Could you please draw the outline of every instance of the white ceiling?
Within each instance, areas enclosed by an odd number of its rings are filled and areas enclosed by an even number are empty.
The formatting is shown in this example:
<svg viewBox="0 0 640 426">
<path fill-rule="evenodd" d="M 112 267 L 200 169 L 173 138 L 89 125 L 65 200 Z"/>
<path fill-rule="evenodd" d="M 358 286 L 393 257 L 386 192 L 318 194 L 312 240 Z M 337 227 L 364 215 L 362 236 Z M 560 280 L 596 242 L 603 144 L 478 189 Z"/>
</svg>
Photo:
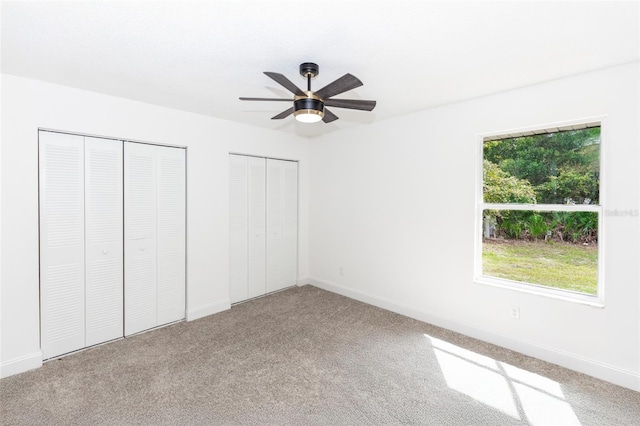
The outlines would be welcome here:
<svg viewBox="0 0 640 426">
<path fill-rule="evenodd" d="M 2 68 L 4 72 L 310 137 L 446 104 L 640 59 L 639 2 L 521 1 L 503 2 L 419 1 L 294 1 L 286 0 L 257 1 L 238 0 L 200 2 L 156 1 L 58 2 L 2 2 Z M 320 64 L 320 74 L 312 84 L 316 90 L 348 72 L 360 78 L 365 85 L 337 97 L 378 100 L 378 104 L 373 113 L 332 108 L 341 119 L 329 124 L 299 124 L 292 118 L 271 121 L 271 117 L 291 106 L 283 102 L 240 102 L 238 96 L 265 97 L 291 97 L 290 93 L 262 73 L 267 70 L 281 73 L 304 89 L 305 82 L 298 73 L 299 64 L 308 60 Z"/>
</svg>

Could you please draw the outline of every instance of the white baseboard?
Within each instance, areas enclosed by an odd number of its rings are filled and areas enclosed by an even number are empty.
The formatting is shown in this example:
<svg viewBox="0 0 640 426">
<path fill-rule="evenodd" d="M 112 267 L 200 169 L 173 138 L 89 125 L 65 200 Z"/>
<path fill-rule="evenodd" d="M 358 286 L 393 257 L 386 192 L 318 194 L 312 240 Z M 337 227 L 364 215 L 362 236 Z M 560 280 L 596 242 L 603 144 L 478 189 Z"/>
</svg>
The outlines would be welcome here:
<svg viewBox="0 0 640 426">
<path fill-rule="evenodd" d="M 0 378 L 3 378 L 41 367 L 43 359 L 42 350 L 34 353 L 17 358 L 0 364 Z"/>
<path fill-rule="evenodd" d="M 191 321 L 221 312 L 230 309 L 231 305 L 230 299 L 223 299 L 223 300 L 212 303 L 187 310 L 186 315 L 186 320 Z"/>
<path fill-rule="evenodd" d="M 298 287 L 306 285 L 310 283 L 311 282 L 311 278 L 307 277 L 297 278 L 297 285 Z"/>
<path fill-rule="evenodd" d="M 640 392 L 640 374 L 629 371 L 578 355 L 497 333 L 455 320 L 431 314 L 425 311 L 418 310 L 407 305 L 386 299 L 364 292 L 347 288 L 337 284 L 311 277 L 309 281 L 311 285 L 375 306 L 412 318 L 484 341 L 576 371 Z"/>
</svg>

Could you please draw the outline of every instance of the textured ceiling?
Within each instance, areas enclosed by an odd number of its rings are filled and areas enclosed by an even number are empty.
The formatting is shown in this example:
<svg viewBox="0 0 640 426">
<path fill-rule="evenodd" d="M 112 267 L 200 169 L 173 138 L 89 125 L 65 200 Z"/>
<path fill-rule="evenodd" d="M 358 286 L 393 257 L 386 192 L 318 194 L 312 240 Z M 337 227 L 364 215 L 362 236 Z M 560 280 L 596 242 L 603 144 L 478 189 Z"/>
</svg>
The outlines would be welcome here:
<svg viewBox="0 0 640 426">
<path fill-rule="evenodd" d="M 310 137 L 412 112 L 639 59 L 639 2 L 519 1 L 506 2 L 414 1 L 250 1 L 236 0 L 201 2 L 70 2 L 2 2 L 2 72 L 9 73 Z M 267 71 L 281 72 L 302 88 L 306 82 L 297 74 L 300 62 L 312 61 L 320 64 L 320 74 L 312 83 L 316 90 L 348 72 L 360 78 L 365 85 L 337 97 L 378 100 L 376 109 L 372 113 L 335 108 L 331 110 L 341 118 L 333 123 L 299 124 L 293 118 L 270 120 L 272 116 L 290 107 L 284 102 L 240 102 L 238 96 L 267 97 L 291 97 L 289 93 L 261 72 Z"/>
</svg>

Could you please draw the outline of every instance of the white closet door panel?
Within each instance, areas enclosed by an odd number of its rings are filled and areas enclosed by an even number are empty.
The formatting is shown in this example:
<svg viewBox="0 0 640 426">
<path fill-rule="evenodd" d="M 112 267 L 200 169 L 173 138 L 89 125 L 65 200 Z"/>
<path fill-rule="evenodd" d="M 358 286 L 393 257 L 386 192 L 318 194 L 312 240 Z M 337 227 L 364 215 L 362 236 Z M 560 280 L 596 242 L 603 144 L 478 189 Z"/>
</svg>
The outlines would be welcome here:
<svg viewBox="0 0 640 426">
<path fill-rule="evenodd" d="M 283 263 L 282 268 L 284 287 L 292 286 L 297 284 L 297 258 L 298 216 L 298 187 L 297 162 L 285 161 L 283 165 L 283 195 L 282 199 L 283 203 L 282 246 L 283 252 L 282 259 Z"/>
<path fill-rule="evenodd" d="M 41 269 L 42 282 L 41 295 L 42 299 L 41 322 L 41 343 L 44 359 L 81 349 L 85 347 L 84 288 L 84 265 L 74 264 L 50 266 Z"/>
<path fill-rule="evenodd" d="M 185 295 L 186 221 L 185 150 L 179 148 L 157 147 L 158 158 L 157 219 L 158 256 L 157 271 L 157 292 L 158 326 L 185 318 Z"/>
<path fill-rule="evenodd" d="M 283 197 L 284 199 L 283 186 L 284 175 L 282 165 L 283 161 L 270 159 L 267 159 L 267 189 L 266 230 L 267 234 L 266 243 L 266 256 L 267 292 L 272 292 L 287 287 L 284 283 L 283 254 Z"/>
<path fill-rule="evenodd" d="M 157 217 L 157 196 L 156 192 L 157 168 L 157 150 L 155 146 L 124 142 L 124 190 L 125 196 L 124 215 L 125 287 L 125 336 L 157 326 L 157 287 L 156 283 L 157 265 L 156 257 L 157 239 L 156 235 Z"/>
<path fill-rule="evenodd" d="M 85 308 L 84 257 L 85 253 L 84 240 L 84 145 L 83 137 L 49 132 L 39 132 L 40 238 L 41 310 L 41 345 L 45 359 L 83 348 L 85 344 Z"/>
<path fill-rule="evenodd" d="M 156 298 L 157 298 L 155 269 L 156 265 L 156 258 L 155 253 L 145 256 L 134 256 L 126 258 L 125 269 L 125 336 L 129 335 L 155 327 L 157 324 L 157 307 Z"/>
<path fill-rule="evenodd" d="M 267 243 L 266 256 L 267 268 L 267 292 L 276 291 L 296 284 L 297 280 L 297 162 L 267 159 L 267 212 L 266 217 Z"/>
<path fill-rule="evenodd" d="M 86 280 L 86 347 L 123 336 L 123 220 L 122 141 L 85 137 L 85 228 L 86 262 L 85 272 Z"/>
<path fill-rule="evenodd" d="M 248 299 L 266 294 L 266 261 L 265 257 L 266 243 L 265 219 L 266 185 L 266 159 L 262 158 L 248 157 L 248 215 L 247 219 L 248 227 L 247 251 Z"/>
<path fill-rule="evenodd" d="M 248 229 L 247 225 L 248 215 L 248 157 L 237 155 L 229 155 L 229 246 L 230 300 L 234 303 L 248 299 Z"/>
</svg>

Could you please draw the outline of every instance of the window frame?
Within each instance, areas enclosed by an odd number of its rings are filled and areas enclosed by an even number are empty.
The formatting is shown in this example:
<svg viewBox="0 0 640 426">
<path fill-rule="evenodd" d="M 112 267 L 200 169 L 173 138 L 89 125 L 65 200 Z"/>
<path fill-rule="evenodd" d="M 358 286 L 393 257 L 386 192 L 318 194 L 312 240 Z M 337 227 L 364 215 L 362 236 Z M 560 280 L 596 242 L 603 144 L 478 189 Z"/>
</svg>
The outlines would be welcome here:
<svg viewBox="0 0 640 426">
<path fill-rule="evenodd" d="M 605 214 L 606 200 L 605 143 L 607 132 L 606 115 L 520 128 L 504 131 L 490 132 L 478 134 L 476 169 L 476 190 L 474 238 L 474 283 L 513 290 L 526 293 L 574 302 L 602 308 L 605 304 L 605 267 L 604 263 L 605 243 Z M 560 289 L 540 284 L 526 283 L 483 274 L 482 256 L 483 252 L 483 220 L 482 216 L 484 210 L 529 210 L 539 212 L 561 211 L 576 212 L 588 211 L 598 213 L 598 239 L 597 290 L 595 295 Z M 600 131 L 599 170 L 599 205 L 533 204 L 485 203 L 483 199 L 484 142 L 494 137 L 509 138 L 570 130 L 570 127 L 578 128 L 599 122 Z"/>
</svg>

